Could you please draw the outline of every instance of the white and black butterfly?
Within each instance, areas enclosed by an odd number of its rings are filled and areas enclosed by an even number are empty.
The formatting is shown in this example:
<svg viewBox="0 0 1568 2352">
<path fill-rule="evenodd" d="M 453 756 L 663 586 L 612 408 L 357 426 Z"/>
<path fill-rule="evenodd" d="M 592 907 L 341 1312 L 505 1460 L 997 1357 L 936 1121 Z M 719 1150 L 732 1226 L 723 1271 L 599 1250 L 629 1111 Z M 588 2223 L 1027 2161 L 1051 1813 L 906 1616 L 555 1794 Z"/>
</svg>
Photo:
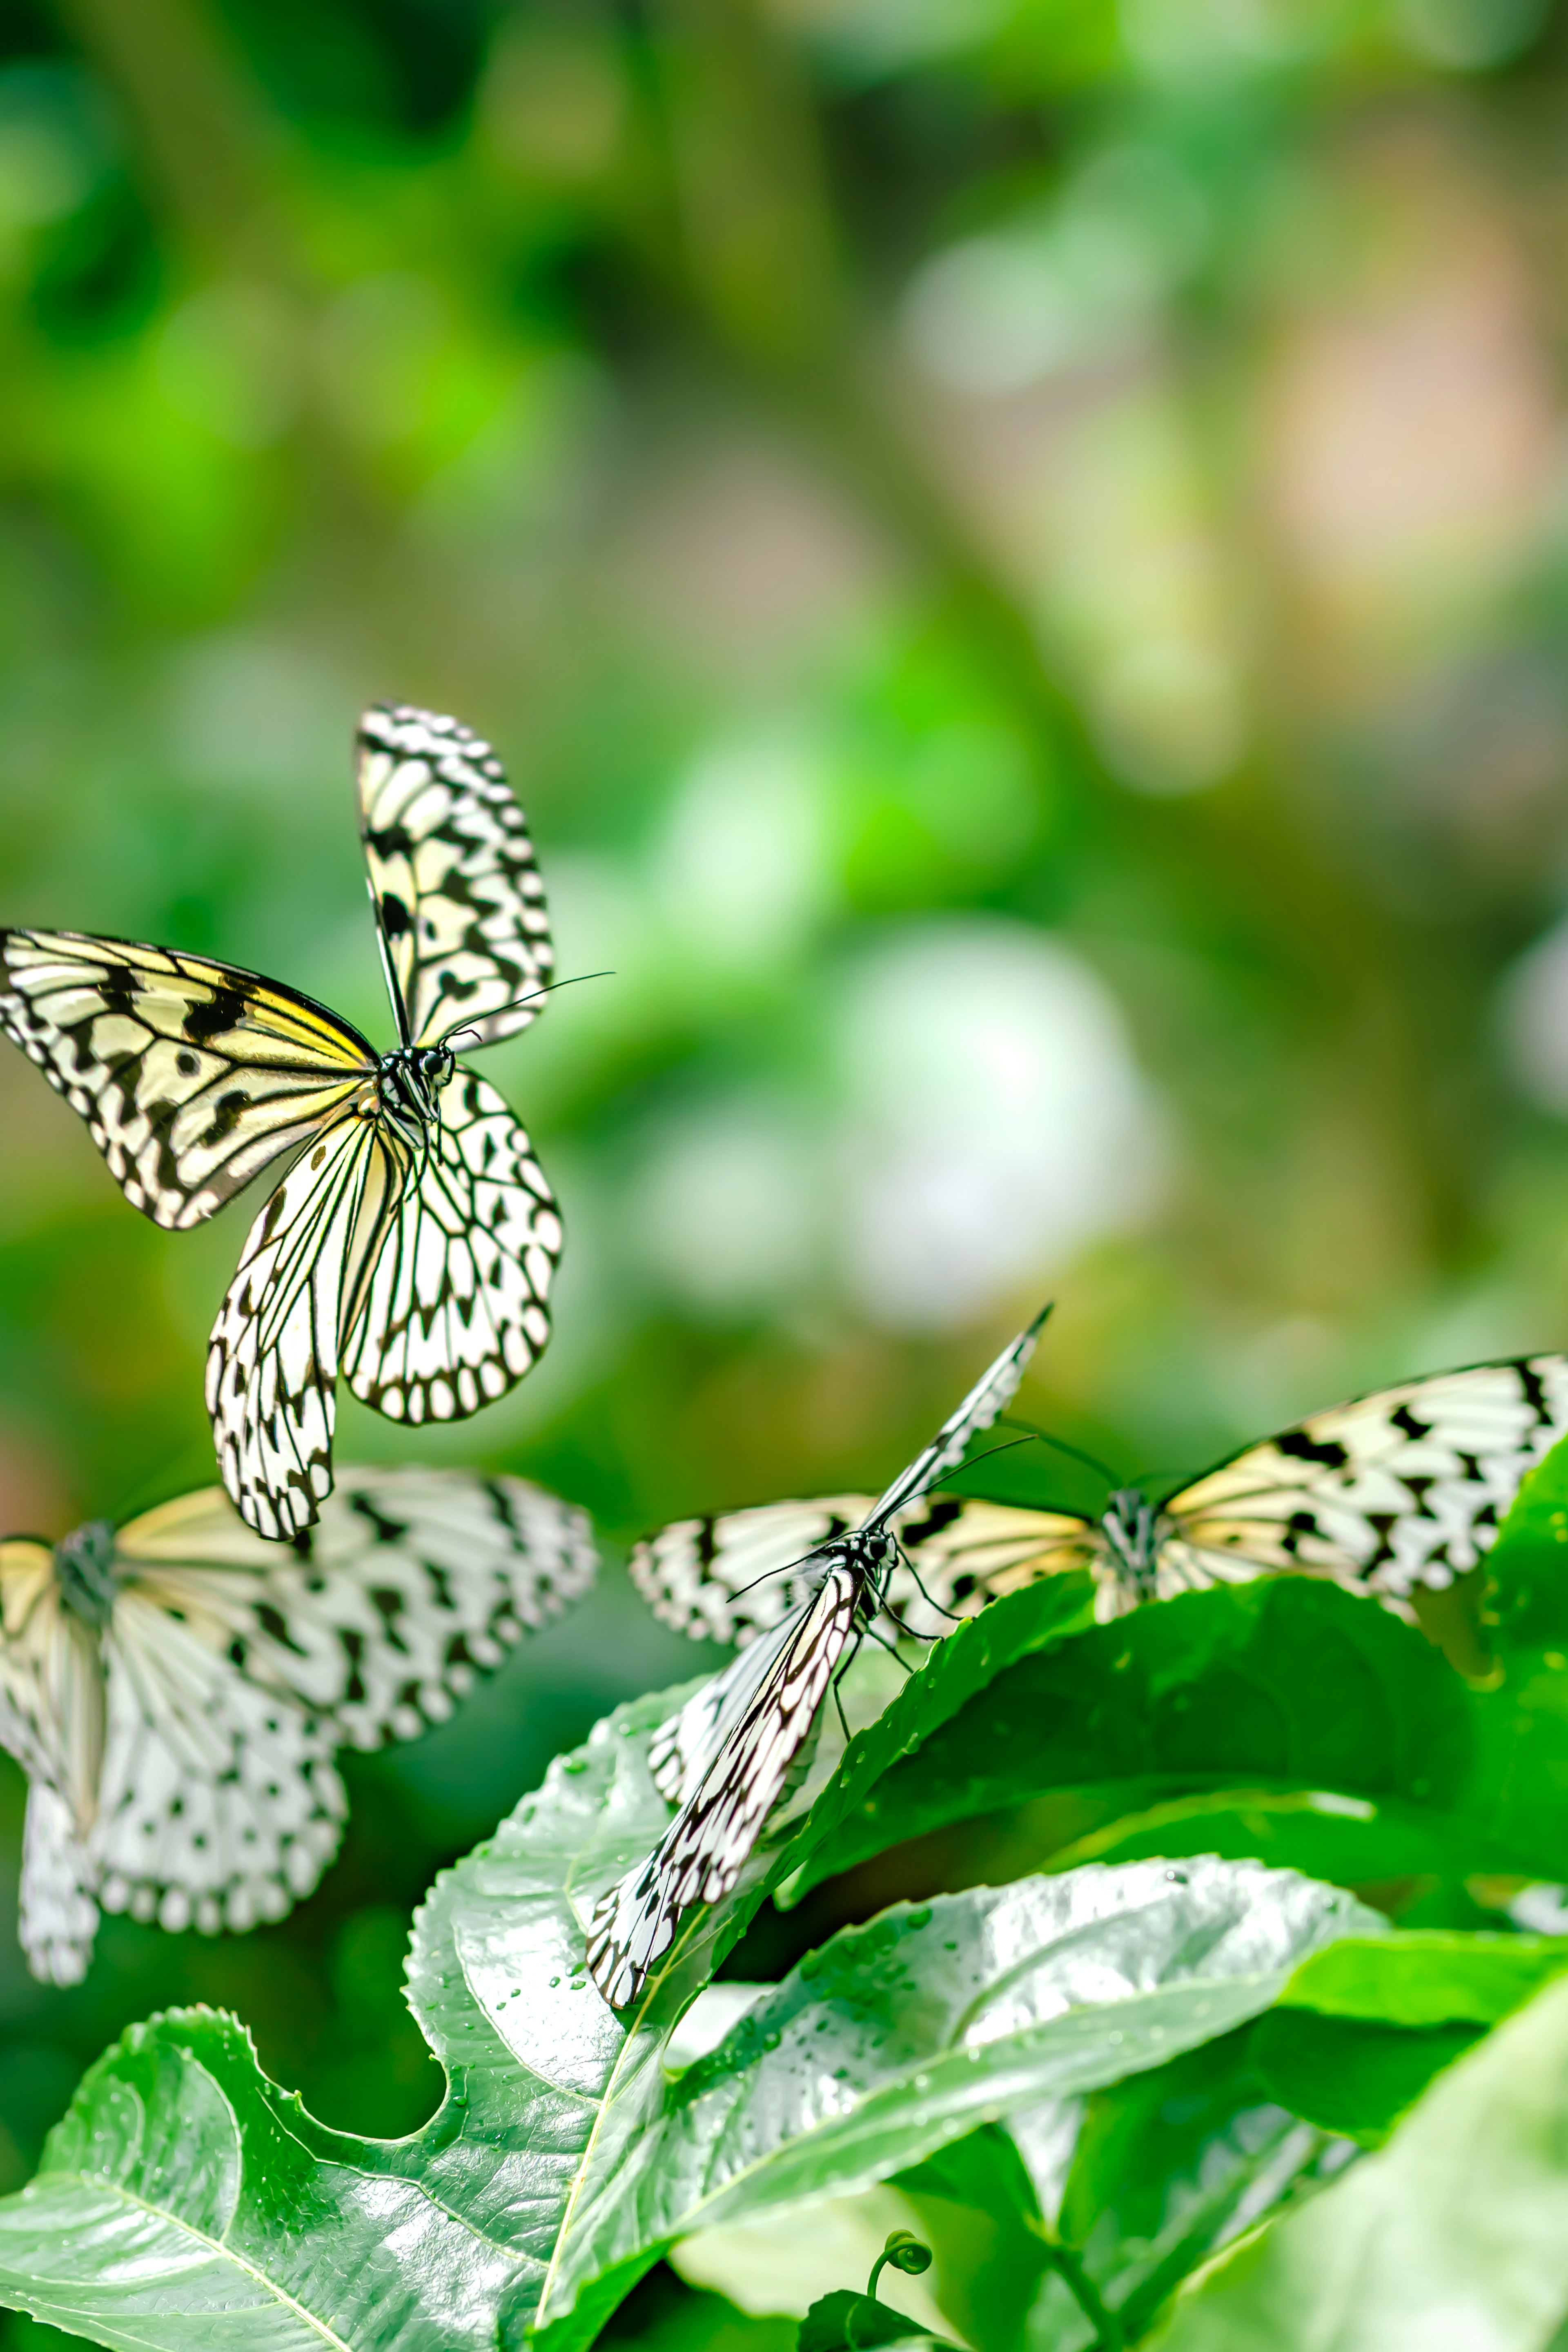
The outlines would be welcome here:
<svg viewBox="0 0 1568 2352">
<path fill-rule="evenodd" d="M 1104 1622 L 1152 1600 L 1275 1572 L 1327 1578 L 1408 1618 L 1416 1589 L 1442 1589 L 1477 1565 L 1491 1544 L 1522 1479 L 1568 1430 L 1568 1359 L 1545 1354 L 1445 1372 L 1342 1403 L 1240 1453 L 1160 1500 L 1123 1487 L 1096 1517 L 941 1496 L 892 1523 L 908 1564 L 895 1570 L 888 1586 L 889 1609 L 914 1631 L 934 1632 L 944 1612 L 968 1613 L 1049 1573 L 1088 1569 L 1096 1578 L 1096 1615 Z M 631 1574 L 661 1619 L 693 1636 L 749 1644 L 787 1613 L 801 1551 L 859 1520 L 865 1498 L 847 1496 L 772 1505 L 673 1524 L 635 1549 Z"/>
<path fill-rule="evenodd" d="M 558 1614 L 592 1582 L 597 1560 L 584 1513 L 520 1478 L 404 1467 L 346 1471 L 314 1526 L 286 1549 L 255 1536 L 216 1486 L 166 1504 L 121 1527 L 91 1522 L 56 1545 L 24 1537 L 0 1541 L 0 1740 L 28 1775 L 19 1935 L 34 1974 L 60 1984 L 79 1980 L 88 1967 L 101 1906 L 173 1928 L 241 1929 L 280 1916 L 312 1887 L 337 1849 L 347 1806 L 332 1752 L 411 1738 L 451 1715 L 456 1700 L 525 1633 Z"/>
<path fill-rule="evenodd" d="M 851 1645 L 881 1616 L 900 1554 L 896 1527 L 923 1492 L 953 1470 L 971 1439 L 992 1424 L 1014 1395 L 1044 1320 L 1043 1313 L 999 1355 L 929 1445 L 855 1523 L 789 1559 L 795 1594 L 791 1606 L 657 1733 L 648 1755 L 655 1785 L 679 1811 L 655 1852 L 606 1893 L 595 1910 L 588 1943 L 589 1968 L 606 2001 L 619 2008 L 637 1998 L 649 1971 L 670 1946 L 679 1916 L 691 1904 L 718 1902 L 733 1886 L 768 1816 L 784 1790 L 836 1674 Z"/>
<path fill-rule="evenodd" d="M 224 1483 L 247 1524 L 266 1537 L 289 1538 L 309 1525 L 331 1489 L 336 1381 L 395 1421 L 459 1419 L 504 1393 L 536 1360 L 550 1335 L 545 1301 L 562 1243 L 559 1215 L 526 1135 L 495 1089 L 455 1061 L 455 1044 L 489 1045 L 523 1029 L 541 1010 L 553 962 L 542 887 L 522 815 L 489 747 L 453 719 L 404 706 L 366 711 L 358 730 L 358 791 L 370 891 L 399 1044 L 382 1054 L 340 1016 L 289 987 L 225 963 L 154 946 L 72 933 L 0 929 L 0 1024 L 80 1114 L 128 1199 L 163 1227 L 189 1228 L 211 1216 L 283 1151 L 304 1148 L 254 1223 L 210 1339 L 205 1390 Z"/>
</svg>

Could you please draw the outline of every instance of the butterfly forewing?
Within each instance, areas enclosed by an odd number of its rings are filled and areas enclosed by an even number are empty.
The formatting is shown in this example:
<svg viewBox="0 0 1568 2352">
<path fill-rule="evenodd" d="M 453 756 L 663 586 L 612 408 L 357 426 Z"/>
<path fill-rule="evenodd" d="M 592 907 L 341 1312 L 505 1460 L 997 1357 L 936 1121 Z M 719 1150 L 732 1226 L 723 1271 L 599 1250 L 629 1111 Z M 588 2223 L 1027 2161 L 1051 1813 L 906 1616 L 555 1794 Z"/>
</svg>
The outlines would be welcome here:
<svg viewBox="0 0 1568 2352">
<path fill-rule="evenodd" d="M 866 1524 L 882 1527 L 958 1465 L 972 1439 L 991 1426 L 1013 1399 L 1049 1310 L 1047 1307 L 992 1363 L 937 1433 L 936 1438 L 880 1496 Z"/>
<path fill-rule="evenodd" d="M 644 1864 L 608 1891 L 595 1911 L 588 1943 L 589 1968 L 606 2001 L 618 2008 L 636 1999 L 650 1971 L 669 1948 L 680 1915 L 692 1904 L 720 1901 L 734 1885 L 770 1813 L 785 1789 L 854 1628 L 860 1581 L 855 1569 L 842 1563 L 832 1568 L 811 1600 L 743 1653 L 717 1682 L 729 1686 L 709 1760 L 660 1843 Z"/>
<path fill-rule="evenodd" d="M 73 934 L 0 930 L 0 1024 L 80 1114 L 127 1198 L 163 1227 L 189 1227 L 208 1218 L 271 1160 L 342 1111 L 374 1068 L 374 1054 L 356 1030 L 301 995 L 226 964 L 136 943 Z"/>
<path fill-rule="evenodd" d="M 349 1118 L 326 1132 L 272 1193 L 253 1225 L 211 1336 L 206 1370 L 206 1395 L 225 1486 L 247 1524 L 268 1538 L 292 1538 L 308 1527 L 331 1486 L 331 1450 L 342 1334 L 362 1292 L 360 1269 L 373 1261 L 387 1229 L 397 1216 L 405 1176 L 399 1155 L 377 1125 Z"/>
<path fill-rule="evenodd" d="M 564 1610 L 591 1582 L 597 1564 L 590 1526 L 584 1513 L 522 1479 L 406 1467 L 345 1471 L 313 1526 L 285 1551 L 242 1527 L 218 1489 L 184 1496 L 127 1525 L 118 1538 L 128 1589 L 195 1630 L 250 1680 L 305 1706 L 341 1739 L 364 1748 L 411 1737 L 450 1716 L 456 1701 L 520 1639 Z"/>
<path fill-rule="evenodd" d="M 408 707 L 375 707 L 364 713 L 359 730 L 359 789 L 363 835 L 373 901 L 412 1043 L 426 1043 L 461 1027 L 481 1045 L 512 1034 L 535 1018 L 543 1002 L 523 1003 L 548 984 L 554 966 L 543 892 L 524 819 L 491 747 L 451 718 Z"/>
<path fill-rule="evenodd" d="M 345 1332 L 343 1370 L 354 1394 L 390 1418 L 413 1423 L 463 1418 L 504 1393 L 535 1361 L 549 1339 L 548 1290 L 563 1246 L 560 1215 L 525 1134 L 495 1088 L 459 1066 L 442 1097 L 442 1124 L 422 1172 L 390 1224 L 369 1269 L 363 1311 Z"/>
<path fill-rule="evenodd" d="M 1418 1587 L 1440 1588 L 1475 1566 L 1490 1545 L 1523 1477 L 1568 1429 L 1568 1360 L 1553 1354 L 1481 1366 L 1402 1384 L 1331 1409 L 1238 1455 L 1168 1500 L 1163 1509 L 1173 1529 L 1160 1554 L 1162 1577 L 1173 1589 L 1272 1570 L 1316 1572 L 1401 1603 Z"/>
</svg>

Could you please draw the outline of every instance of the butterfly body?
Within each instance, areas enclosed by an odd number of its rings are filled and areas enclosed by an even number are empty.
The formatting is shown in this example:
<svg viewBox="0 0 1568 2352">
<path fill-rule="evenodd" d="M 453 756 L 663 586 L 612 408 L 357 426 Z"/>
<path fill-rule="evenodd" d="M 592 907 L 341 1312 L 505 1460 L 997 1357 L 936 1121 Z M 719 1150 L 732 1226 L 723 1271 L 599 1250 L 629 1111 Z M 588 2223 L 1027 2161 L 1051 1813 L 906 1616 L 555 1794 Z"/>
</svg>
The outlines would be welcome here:
<svg viewBox="0 0 1568 2352">
<path fill-rule="evenodd" d="M 1137 1488 L 1128 1487 L 1114 1491 L 1100 1521 L 1100 1535 L 1110 1570 L 1123 1589 L 1141 1601 L 1156 1597 L 1161 1548 L 1171 1529 L 1162 1511 Z"/>
<path fill-rule="evenodd" d="M 773 1572 L 786 1580 L 790 1604 L 781 1614 L 752 1618 L 753 1636 L 731 1665 L 700 1688 L 650 1741 L 648 1765 L 657 1790 L 679 1810 L 654 1852 L 605 1892 L 594 1911 L 587 1948 L 589 1968 L 605 2000 L 616 2008 L 633 2000 L 672 1943 L 682 1914 L 694 1903 L 718 1902 L 733 1887 L 765 1823 L 802 1768 L 822 1703 L 854 1647 L 885 1612 L 892 1580 L 905 1565 L 898 1528 L 927 1490 L 960 1461 L 971 1438 L 991 1424 L 1014 1394 L 1044 1319 L 1043 1314 L 1000 1353 L 931 1442 L 851 1527 L 841 1526 L 773 1563 Z"/>
<path fill-rule="evenodd" d="M 441 1095 L 456 1072 L 456 1058 L 449 1046 L 420 1047 L 404 1045 L 381 1055 L 374 1103 L 361 1115 L 380 1116 L 416 1151 L 422 1151 L 431 1130 L 439 1124 Z"/>
<path fill-rule="evenodd" d="M 284 1154 L 292 1160 L 253 1224 L 209 1343 L 206 1393 L 225 1486 L 257 1533 L 286 1540 L 309 1525 L 330 1490 L 338 1377 L 375 1409 L 401 1422 L 459 1419 L 501 1395 L 536 1362 L 549 1338 L 548 1293 L 563 1242 L 559 1214 L 527 1136 L 498 1093 L 456 1060 L 456 1043 L 483 1046 L 516 1034 L 536 1017 L 554 968 L 542 894 L 523 818 L 490 748 L 453 719 L 401 706 L 369 709 L 359 725 L 359 795 L 367 877 L 398 1044 L 379 1053 L 353 1025 L 297 990 L 233 965 L 143 943 L 75 933 L 0 929 L 0 1025 L 82 1117 L 126 1198 L 166 1230 L 200 1224 Z"/>
</svg>

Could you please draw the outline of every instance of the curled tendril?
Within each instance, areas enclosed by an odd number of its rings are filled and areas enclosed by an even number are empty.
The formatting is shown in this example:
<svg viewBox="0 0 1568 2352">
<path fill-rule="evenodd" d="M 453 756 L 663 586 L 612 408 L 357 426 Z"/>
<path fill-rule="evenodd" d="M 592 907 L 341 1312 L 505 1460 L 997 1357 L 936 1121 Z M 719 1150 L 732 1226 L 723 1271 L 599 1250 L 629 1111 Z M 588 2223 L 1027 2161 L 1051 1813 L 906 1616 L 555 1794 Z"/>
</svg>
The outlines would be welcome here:
<svg viewBox="0 0 1568 2352">
<path fill-rule="evenodd" d="M 930 2248 L 916 2238 L 910 2231 L 900 2229 L 889 2233 L 869 2275 L 867 2290 L 868 2298 L 875 2299 L 878 2281 L 884 2267 L 889 2266 L 907 2275 L 918 2275 L 930 2269 L 933 2257 Z"/>
</svg>

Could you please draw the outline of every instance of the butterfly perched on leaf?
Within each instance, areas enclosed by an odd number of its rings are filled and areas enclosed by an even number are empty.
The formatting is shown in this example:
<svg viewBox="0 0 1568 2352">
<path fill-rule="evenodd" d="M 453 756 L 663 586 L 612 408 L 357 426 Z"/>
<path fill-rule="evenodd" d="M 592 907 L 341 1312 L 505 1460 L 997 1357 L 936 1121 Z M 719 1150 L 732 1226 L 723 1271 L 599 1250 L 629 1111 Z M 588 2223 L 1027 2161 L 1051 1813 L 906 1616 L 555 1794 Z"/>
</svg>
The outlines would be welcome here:
<svg viewBox="0 0 1568 2352">
<path fill-rule="evenodd" d="M 892 1523 L 908 1564 L 895 1570 L 887 1590 L 889 1609 L 919 1633 L 1052 1573 L 1088 1570 L 1096 1579 L 1096 1615 L 1105 1622 L 1147 1601 L 1272 1572 L 1325 1577 L 1408 1618 L 1415 1591 L 1444 1588 L 1477 1565 L 1492 1542 L 1522 1479 L 1568 1431 L 1568 1359 L 1545 1354 L 1445 1372 L 1342 1403 L 1240 1453 L 1161 1499 L 1123 1487 L 1098 1516 L 1031 1509 L 946 1496 L 915 1506 Z M 691 1635 L 750 1644 L 787 1613 L 801 1553 L 858 1520 L 865 1498 L 847 1496 L 771 1505 L 675 1523 L 636 1548 L 631 1574 L 661 1619 Z"/>
<path fill-rule="evenodd" d="M 367 709 L 358 730 L 358 792 L 368 883 L 399 1043 L 384 1054 L 334 1013 L 282 983 L 181 950 L 67 932 L 0 929 L 0 1024 L 80 1114 L 127 1198 L 162 1227 L 201 1223 L 284 1152 L 298 1154 L 254 1222 L 210 1339 L 205 1391 L 224 1484 L 247 1524 L 264 1536 L 288 1538 L 310 1525 L 330 1490 L 337 1380 L 389 1418 L 410 1423 L 459 1419 L 503 1394 L 536 1360 L 550 1336 L 546 1299 L 562 1242 L 559 1214 L 526 1135 L 495 1089 L 455 1060 L 458 1045 L 487 1045 L 523 1029 L 540 1011 L 553 969 L 547 915 L 524 818 L 489 746 L 452 719 L 404 706 Z"/>
<path fill-rule="evenodd" d="M 928 1446 L 857 1520 L 778 1561 L 792 1576 L 786 1607 L 653 1738 L 648 1758 L 655 1786 L 679 1811 L 655 1851 L 603 1895 L 593 1916 L 587 1947 L 590 1971 L 605 1999 L 617 2009 L 637 1999 L 648 1974 L 671 1946 L 680 1916 L 691 1904 L 717 1902 L 733 1887 L 770 1813 L 788 1785 L 837 1672 L 888 1606 L 890 1581 L 901 1564 L 898 1528 L 925 1491 L 953 1471 L 972 1438 L 989 1427 L 1012 1400 L 1045 1318 L 1043 1313 L 998 1356 Z"/>
<path fill-rule="evenodd" d="M 314 1526 L 284 1549 L 249 1531 L 217 1487 L 184 1496 L 116 1528 L 91 1522 L 56 1545 L 23 1537 L 0 1541 L 0 1740 L 28 1774 L 19 1935 L 34 1974 L 62 1984 L 79 1980 L 88 1967 L 101 1906 L 174 1928 L 240 1929 L 279 1916 L 313 1886 L 336 1851 L 347 1807 L 333 1750 L 408 1738 L 450 1716 L 457 1699 L 525 1633 L 558 1614 L 592 1582 L 597 1560 L 586 1516 L 525 1480 L 401 1466 L 345 1471 Z"/>
</svg>

